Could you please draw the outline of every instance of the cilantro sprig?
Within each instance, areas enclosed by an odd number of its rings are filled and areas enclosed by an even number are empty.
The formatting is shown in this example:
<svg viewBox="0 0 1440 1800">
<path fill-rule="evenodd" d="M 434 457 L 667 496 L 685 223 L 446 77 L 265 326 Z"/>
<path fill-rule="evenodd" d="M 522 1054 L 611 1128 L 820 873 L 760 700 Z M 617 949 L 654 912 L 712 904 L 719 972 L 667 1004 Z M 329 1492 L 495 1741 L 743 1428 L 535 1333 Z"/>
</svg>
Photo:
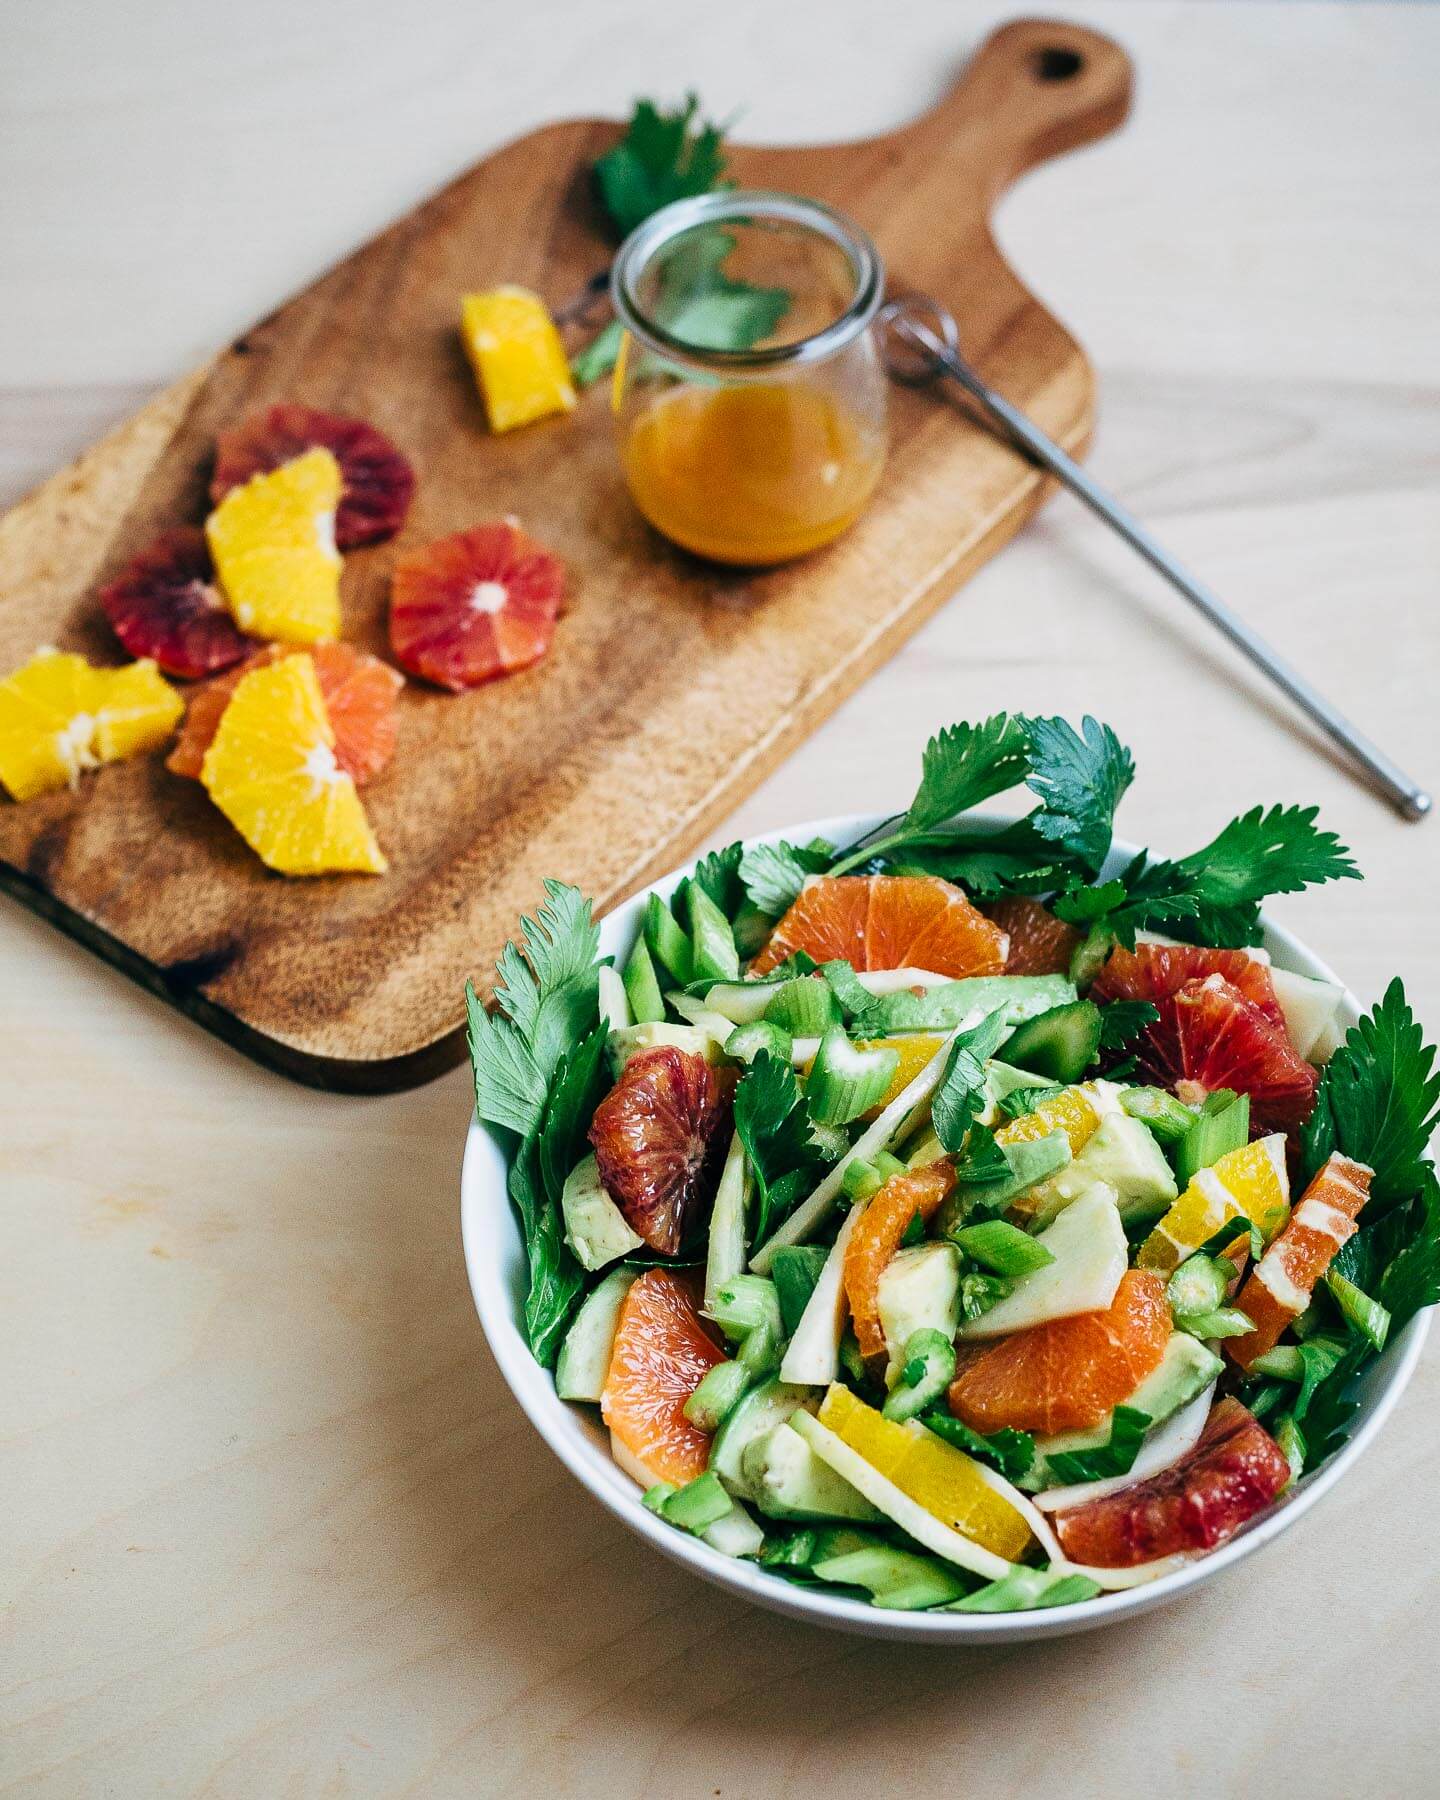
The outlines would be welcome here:
<svg viewBox="0 0 1440 1800">
<path fill-rule="evenodd" d="M 622 239 L 654 213 L 674 201 L 735 185 L 724 180 L 723 126 L 700 118 L 699 96 L 691 92 L 680 107 L 667 112 L 650 99 L 638 99 L 623 138 L 594 163 L 594 176 L 605 209 L 618 236 Z"/>
<path fill-rule="evenodd" d="M 760 1051 L 735 1089 L 734 1120 L 755 1179 L 756 1203 L 751 1229 L 752 1241 L 763 1244 L 825 1170 L 826 1160 L 813 1138 L 811 1117 L 792 1066 L 766 1051 Z"/>
</svg>

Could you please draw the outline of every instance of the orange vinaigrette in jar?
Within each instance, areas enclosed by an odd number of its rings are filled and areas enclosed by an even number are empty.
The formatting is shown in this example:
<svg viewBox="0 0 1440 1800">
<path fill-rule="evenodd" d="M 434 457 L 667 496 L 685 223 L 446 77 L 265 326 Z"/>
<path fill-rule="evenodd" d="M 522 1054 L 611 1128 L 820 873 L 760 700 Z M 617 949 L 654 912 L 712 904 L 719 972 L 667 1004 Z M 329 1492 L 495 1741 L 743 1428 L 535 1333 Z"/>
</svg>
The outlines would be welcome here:
<svg viewBox="0 0 1440 1800">
<path fill-rule="evenodd" d="M 725 193 L 677 203 L 651 218 L 621 247 L 611 284 L 625 336 L 614 392 L 622 464 L 635 505 L 656 529 L 687 550 L 723 563 L 762 566 L 785 562 L 831 542 L 859 518 L 876 487 L 884 463 L 886 380 L 870 330 L 882 289 L 879 256 L 862 232 L 825 206 L 781 194 Z"/>
</svg>

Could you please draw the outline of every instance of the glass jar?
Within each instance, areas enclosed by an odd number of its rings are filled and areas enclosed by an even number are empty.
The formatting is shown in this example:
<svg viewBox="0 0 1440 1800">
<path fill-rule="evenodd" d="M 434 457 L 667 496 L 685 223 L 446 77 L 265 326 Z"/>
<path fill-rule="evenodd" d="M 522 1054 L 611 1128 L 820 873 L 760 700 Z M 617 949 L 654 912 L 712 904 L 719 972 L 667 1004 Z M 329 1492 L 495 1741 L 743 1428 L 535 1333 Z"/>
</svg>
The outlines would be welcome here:
<svg viewBox="0 0 1440 1800">
<path fill-rule="evenodd" d="M 686 550 L 723 563 L 753 566 L 783 563 L 831 542 L 861 515 L 876 487 L 885 459 L 887 382 L 870 326 L 882 298 L 883 272 L 878 253 L 864 231 L 822 203 L 778 193 L 730 191 L 673 203 L 640 226 L 620 248 L 612 274 L 612 298 L 624 335 L 615 374 L 614 403 L 623 469 L 636 506 L 656 529 Z"/>
</svg>

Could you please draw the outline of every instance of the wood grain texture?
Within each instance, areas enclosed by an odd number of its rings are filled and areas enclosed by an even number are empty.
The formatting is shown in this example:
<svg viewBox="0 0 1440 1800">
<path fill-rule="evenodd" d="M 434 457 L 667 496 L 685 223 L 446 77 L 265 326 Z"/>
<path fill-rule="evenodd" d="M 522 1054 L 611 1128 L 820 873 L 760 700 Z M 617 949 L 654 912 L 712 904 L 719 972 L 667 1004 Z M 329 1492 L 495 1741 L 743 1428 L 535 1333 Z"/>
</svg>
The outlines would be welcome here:
<svg viewBox="0 0 1440 1800">
<path fill-rule="evenodd" d="M 399 754 L 366 803 L 392 867 L 385 879 L 288 882 L 266 873 L 196 787 L 148 759 L 106 769 L 73 793 L 0 809 L 0 876 L 24 900 L 226 1037 L 307 1081 L 366 1090 L 418 1081 L 460 1055 L 459 998 L 466 975 L 481 977 L 548 874 L 580 883 L 604 908 L 674 862 L 1020 527 L 1044 495 L 1034 471 L 943 397 L 896 392 L 890 460 L 880 494 L 863 524 L 824 555 L 764 576 L 722 573 L 669 549 L 639 520 L 623 491 L 603 392 L 588 395 L 577 415 L 498 439 L 488 435 L 452 329 L 459 292 L 504 277 L 563 301 L 606 256 L 586 172 L 618 128 L 574 121 L 525 136 L 452 183 L 177 386 L 0 521 L 0 666 L 16 664 L 41 640 L 113 661 L 116 650 L 93 600 L 94 583 L 170 523 L 201 517 L 215 433 L 262 405 L 284 397 L 367 417 L 394 434 L 421 472 L 417 504 L 398 543 L 351 555 L 343 579 L 346 637 L 383 651 L 389 570 L 397 550 L 510 511 L 567 561 L 573 590 L 552 656 L 539 668 L 457 699 L 411 684 L 402 698 Z M 1115 128 L 1128 107 L 1129 63 L 1116 44 L 1079 28 L 1022 21 L 992 36 L 942 104 L 909 127 L 866 143 L 813 149 L 736 149 L 731 171 L 741 183 L 812 193 L 854 214 L 875 236 L 896 281 L 935 293 L 957 313 L 968 349 L 991 379 L 1072 450 L 1087 443 L 1095 405 L 1092 371 L 1076 345 L 1009 271 L 989 232 L 992 205 L 1024 169 Z"/>
</svg>

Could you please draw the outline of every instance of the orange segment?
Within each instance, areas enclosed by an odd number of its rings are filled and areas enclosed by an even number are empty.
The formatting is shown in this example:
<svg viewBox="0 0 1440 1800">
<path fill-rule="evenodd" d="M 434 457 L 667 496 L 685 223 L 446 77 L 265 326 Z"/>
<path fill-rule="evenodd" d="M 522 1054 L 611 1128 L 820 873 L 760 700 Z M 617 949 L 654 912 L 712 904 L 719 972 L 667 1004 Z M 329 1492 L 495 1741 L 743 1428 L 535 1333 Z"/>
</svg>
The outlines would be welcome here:
<svg viewBox="0 0 1440 1800">
<path fill-rule="evenodd" d="M 1219 1158 L 1213 1166 L 1200 1170 L 1141 1245 L 1137 1258 L 1139 1266 L 1168 1274 L 1217 1232 L 1230 1218 L 1247 1217 L 1269 1242 L 1284 1224 L 1288 1211 L 1289 1193 L 1284 1134 L 1278 1133 L 1256 1140 Z"/>
<path fill-rule="evenodd" d="M 1254 1332 L 1225 1341 L 1225 1349 L 1242 1368 L 1248 1369 L 1256 1358 L 1275 1347 L 1281 1334 L 1308 1306 L 1315 1286 L 1340 1248 L 1357 1230 L 1356 1217 L 1366 1202 L 1373 1173 L 1370 1167 L 1334 1152 L 1311 1181 L 1285 1227 L 1266 1250 L 1242 1288 L 1234 1304 L 1255 1322 Z"/>
<path fill-rule="evenodd" d="M 944 1034 L 928 1033 L 914 1033 L 891 1037 L 857 1041 L 857 1048 L 864 1050 L 883 1048 L 895 1051 L 899 1060 L 895 1072 L 885 1093 L 877 1103 L 860 1116 L 867 1121 L 874 1120 L 934 1058 L 945 1042 Z"/>
<path fill-rule="evenodd" d="M 317 644 L 310 653 L 333 734 L 336 764 L 362 786 L 388 763 L 395 744 L 395 700 L 404 678 L 387 664 L 344 643 Z M 214 678 L 192 692 L 180 736 L 165 764 L 174 774 L 199 779 L 205 755 L 240 679 L 256 668 L 268 666 L 290 653 L 284 646 L 268 646 L 240 668 Z"/>
<path fill-rule="evenodd" d="M 1010 1561 L 1023 1555 L 1032 1540 L 1029 1526 L 1017 1509 L 987 1482 L 974 1460 L 916 1422 L 902 1424 L 890 1420 L 836 1383 L 829 1388 L 819 1414 L 819 1420 L 916 1503 L 953 1530 Z"/>
<path fill-rule="evenodd" d="M 519 286 L 503 285 L 484 292 L 464 295 L 461 302 L 461 334 L 465 350 L 474 370 L 492 430 L 499 433 L 575 406 L 576 398 L 563 345 L 541 297 Z"/>
<path fill-rule="evenodd" d="M 993 902 L 985 907 L 986 916 L 1009 936 L 1009 949 L 1004 973 L 1012 975 L 1066 974 L 1082 934 L 1074 927 L 1065 923 L 1040 902 L 1028 896 L 1016 895 Z"/>
<path fill-rule="evenodd" d="M 945 1157 L 922 1168 L 896 1175 L 873 1196 L 854 1225 L 844 1255 L 841 1276 L 861 1351 L 867 1358 L 885 1355 L 886 1343 L 878 1312 L 878 1288 L 881 1275 L 896 1252 L 910 1222 L 917 1214 L 928 1222 L 954 1185 L 954 1164 Z"/>
<path fill-rule="evenodd" d="M 239 682 L 204 759 L 200 778 L 218 807 L 268 866 L 286 874 L 309 875 L 333 872 L 383 872 L 387 864 L 372 833 L 351 777 L 337 766 L 331 730 L 311 657 L 296 653 L 273 665 L 253 670 Z"/>
<path fill-rule="evenodd" d="M 1033 1110 L 997 1128 L 994 1134 L 998 1143 L 1008 1145 L 1040 1139 L 1060 1130 L 1065 1132 L 1073 1155 L 1077 1155 L 1099 1126 L 1101 1114 L 1094 1102 L 1094 1091 L 1081 1086 L 1067 1088 L 1060 1094 L 1042 1103 Z"/>
<path fill-rule="evenodd" d="M 0 783 L 19 801 L 78 782 L 81 772 L 158 746 L 172 730 L 183 704 L 149 660 L 114 669 L 92 668 L 82 656 L 43 649 L 0 684 Z"/>
<path fill-rule="evenodd" d="M 1008 941 L 1002 929 L 984 917 L 958 888 L 936 877 L 831 876 L 810 882 L 785 914 L 752 966 L 752 973 L 764 973 L 796 950 L 804 950 L 819 962 L 842 958 L 861 971 L 916 967 L 954 978 L 998 974 L 1004 971 Z"/>
<path fill-rule="evenodd" d="M 259 474 L 228 492 L 206 521 L 205 531 L 221 588 L 235 620 L 243 630 L 296 645 L 336 639 L 340 626 L 339 581 L 341 558 L 334 541 L 335 518 L 342 491 L 341 467 L 329 449 L 316 448 L 268 473 Z"/>
<path fill-rule="evenodd" d="M 699 1315 L 700 1283 L 696 1273 L 654 1269 L 635 1280 L 622 1305 L 601 1404 L 602 1417 L 613 1433 L 658 1479 L 681 1485 L 706 1471 L 712 1440 L 686 1419 L 682 1408 L 707 1371 L 725 1356 L 705 1330 Z"/>
<path fill-rule="evenodd" d="M 1006 1427 L 1047 1434 L 1093 1428 L 1158 1366 L 1171 1333 L 1171 1315 L 1160 1276 L 1132 1268 L 1124 1276 L 1108 1310 L 1071 1316 L 1020 1331 L 992 1343 L 963 1368 L 949 1389 L 950 1410 L 972 1428 L 987 1433 Z"/>
</svg>

